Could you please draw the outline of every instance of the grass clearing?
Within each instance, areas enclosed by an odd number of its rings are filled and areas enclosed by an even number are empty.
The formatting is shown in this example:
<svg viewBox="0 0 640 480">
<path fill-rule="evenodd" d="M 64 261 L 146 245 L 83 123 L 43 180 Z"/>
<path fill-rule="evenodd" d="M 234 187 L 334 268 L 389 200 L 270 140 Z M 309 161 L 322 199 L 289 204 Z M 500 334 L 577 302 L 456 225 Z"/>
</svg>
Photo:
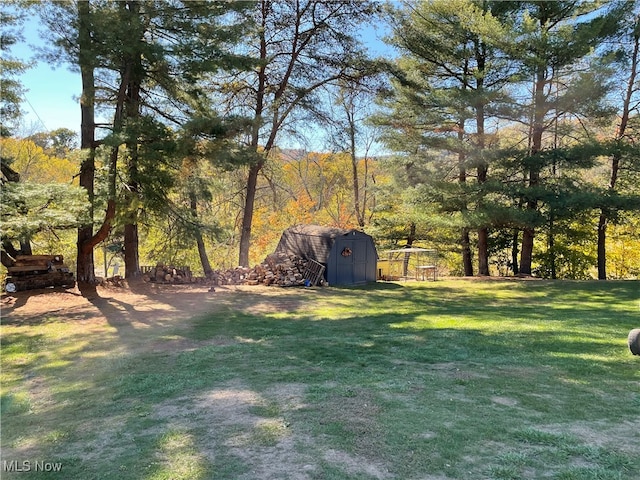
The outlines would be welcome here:
<svg viewBox="0 0 640 480">
<path fill-rule="evenodd" d="M 26 478 L 26 473 L 7 472 L 29 461 L 29 478 L 102 479 L 439 479 L 627 479 L 636 478 L 640 455 L 640 362 L 626 348 L 627 332 L 640 325 L 640 284 L 636 282 L 580 282 L 443 280 L 436 282 L 381 283 L 359 288 L 245 290 L 201 297 L 200 313 L 182 319 L 158 314 L 140 323 L 120 314 L 136 307 L 119 302 L 119 316 L 110 308 L 101 308 L 102 321 L 87 322 L 66 316 L 63 310 L 24 322 L 5 317 L 2 327 L 2 478 Z M 36 462 L 60 462 L 63 472 L 35 471 Z"/>
</svg>

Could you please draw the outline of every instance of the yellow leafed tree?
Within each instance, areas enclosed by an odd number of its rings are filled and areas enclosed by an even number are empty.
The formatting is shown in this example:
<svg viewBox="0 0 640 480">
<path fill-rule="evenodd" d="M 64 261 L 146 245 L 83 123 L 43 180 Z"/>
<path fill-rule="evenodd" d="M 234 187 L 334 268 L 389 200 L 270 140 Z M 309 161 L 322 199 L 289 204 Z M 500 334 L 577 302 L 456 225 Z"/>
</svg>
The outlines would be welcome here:
<svg viewBox="0 0 640 480">
<path fill-rule="evenodd" d="M 71 183 L 78 172 L 78 165 L 71 160 L 59 158 L 47 155 L 42 148 L 30 140 L 11 138 L 0 138 L 0 149 L 3 159 L 9 160 L 12 169 L 19 173 L 22 181 L 28 181 L 41 184 L 46 183 Z"/>
</svg>

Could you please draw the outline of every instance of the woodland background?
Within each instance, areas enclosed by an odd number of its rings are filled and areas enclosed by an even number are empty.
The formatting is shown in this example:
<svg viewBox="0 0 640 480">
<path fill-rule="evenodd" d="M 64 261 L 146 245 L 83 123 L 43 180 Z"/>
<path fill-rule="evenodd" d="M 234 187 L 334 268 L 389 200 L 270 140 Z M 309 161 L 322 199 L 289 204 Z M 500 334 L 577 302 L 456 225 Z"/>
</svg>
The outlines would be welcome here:
<svg viewBox="0 0 640 480">
<path fill-rule="evenodd" d="M 383 2 L 307 0 L 235 2 L 119 1 L 92 0 L 71 2 L 2 2 L 2 250 L 4 266 L 19 253 L 62 253 L 81 281 L 93 281 L 117 262 L 128 278 L 140 275 L 140 266 L 160 262 L 191 266 L 194 271 L 209 276 L 213 270 L 257 263 L 272 252 L 284 228 L 301 222 L 365 230 L 375 238 L 379 251 L 409 245 L 438 249 L 441 267 L 451 275 L 533 275 L 548 278 L 637 278 L 640 274 L 640 134 L 638 65 L 640 29 L 639 1 L 500 1 L 468 0 Z M 40 61 L 69 66 L 82 78 L 79 131 L 28 132 L 22 123 L 20 74 L 30 61 L 10 56 L 26 16 L 39 15 L 49 47 L 37 54 Z M 374 26 L 384 32 L 389 54 L 376 59 L 365 43 Z"/>
</svg>

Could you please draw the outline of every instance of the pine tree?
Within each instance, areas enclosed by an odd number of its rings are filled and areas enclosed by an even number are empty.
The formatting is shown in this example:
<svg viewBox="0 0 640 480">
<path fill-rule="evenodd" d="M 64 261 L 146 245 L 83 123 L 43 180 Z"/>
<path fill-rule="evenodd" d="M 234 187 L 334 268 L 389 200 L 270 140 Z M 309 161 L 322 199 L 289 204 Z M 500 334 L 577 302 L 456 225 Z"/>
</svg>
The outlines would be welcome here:
<svg viewBox="0 0 640 480">
<path fill-rule="evenodd" d="M 38 184 L 31 182 L 11 182 L 3 185 L 2 210 L 3 237 L 10 240 L 25 238 L 30 238 L 37 233 L 45 230 L 68 229 L 77 227 L 79 221 L 86 213 L 86 194 L 82 189 L 63 184 L 50 183 L 46 184 Z"/>
<path fill-rule="evenodd" d="M 173 182 L 166 162 L 174 159 L 172 152 L 176 150 L 173 135 L 167 126 L 178 128 L 198 109 L 199 99 L 204 97 L 199 82 L 204 75 L 247 64 L 244 56 L 234 54 L 231 49 L 246 26 L 241 12 L 251 5 L 244 2 L 139 1 L 108 2 L 96 0 L 89 2 L 78 2 L 78 12 L 71 11 L 68 4 L 53 3 L 51 9 L 42 12 L 55 35 L 56 44 L 67 53 L 67 61 L 80 67 L 83 78 L 83 147 L 89 152 L 83 170 L 87 179 L 82 183 L 89 191 L 92 174 L 92 146 L 101 143 L 110 147 L 110 201 L 105 220 L 95 236 L 88 229 L 79 233 L 80 253 L 86 260 L 86 275 L 90 276 L 90 254 L 97 241 L 110 230 L 116 202 L 115 182 L 117 170 L 123 171 L 125 180 L 120 199 L 119 217 L 124 218 L 125 252 L 125 274 L 130 277 L 139 275 L 137 219 L 141 206 L 159 205 L 158 200 Z M 113 119 L 108 136 L 101 140 L 90 139 L 95 128 L 91 111 L 97 71 L 101 78 L 111 80 L 116 90 L 108 88 L 108 81 L 100 85 L 101 96 L 95 98 L 95 103 L 113 108 Z"/>
<path fill-rule="evenodd" d="M 592 114 L 589 108 L 601 100 L 606 90 L 596 83 L 592 83 L 592 88 L 588 95 L 583 91 L 585 75 L 582 71 L 590 54 L 617 31 L 619 23 L 625 18 L 626 6 L 613 3 L 601 7 L 599 3 L 568 1 L 524 1 L 520 2 L 496 2 L 495 7 L 505 18 L 511 18 L 514 35 L 512 41 L 502 47 L 509 57 L 521 66 L 521 74 L 531 85 L 531 100 L 528 108 L 522 109 L 523 116 L 519 120 L 529 124 L 529 146 L 524 167 L 526 174 L 522 200 L 530 221 L 524 225 L 519 269 L 522 274 L 531 275 L 535 233 L 543 220 L 539 213 L 541 203 L 540 192 L 544 187 L 542 172 L 546 166 L 544 150 L 549 148 L 550 142 L 545 140 L 552 134 L 554 119 L 561 115 L 573 115 L 579 118 L 584 114 Z M 565 87 L 559 91 L 560 78 Z"/>
<path fill-rule="evenodd" d="M 640 91 L 640 86 L 638 81 L 640 56 L 640 15 L 636 15 L 634 22 L 630 24 L 630 31 L 621 30 L 630 41 L 622 44 L 632 46 L 623 53 L 624 64 L 628 66 L 625 88 L 619 123 L 615 133 L 614 142 L 623 148 L 615 148 L 611 157 L 609 181 L 607 187 L 608 195 L 615 195 L 618 185 L 618 178 L 625 163 L 634 163 L 629 154 L 625 154 L 625 146 L 631 144 L 631 137 L 628 133 L 629 123 L 634 101 Z M 598 279 L 607 280 L 606 252 L 607 226 L 616 210 L 609 207 L 602 208 L 599 216 L 598 225 L 597 255 Z M 639 161 L 636 157 L 635 162 Z"/>
<path fill-rule="evenodd" d="M 487 124 L 507 99 L 502 90 L 513 72 L 494 45 L 502 40 L 502 25 L 491 13 L 488 1 L 425 2 L 406 4 L 404 8 L 393 13 L 394 35 L 390 41 L 401 50 L 403 56 L 397 65 L 394 84 L 394 96 L 384 104 L 393 110 L 388 124 L 394 133 L 387 137 L 389 146 L 410 155 L 416 164 L 427 162 L 437 164 L 442 157 L 454 163 L 446 174 L 446 168 L 438 167 L 442 175 L 433 176 L 429 182 L 440 193 L 442 212 L 461 213 L 460 241 L 462 248 L 462 259 L 465 275 L 473 275 L 470 232 L 475 228 L 478 239 L 478 272 L 482 275 L 489 275 L 489 226 L 481 189 L 489 178 L 488 150 L 495 132 L 489 131 Z M 457 181 L 457 188 L 452 188 L 450 181 Z M 476 186 L 472 186 L 469 181 L 474 177 Z"/>
<path fill-rule="evenodd" d="M 21 83 L 16 77 L 28 68 L 28 64 L 11 56 L 10 49 L 21 37 L 21 27 L 24 20 L 24 13 L 11 3 L 15 2 L 8 1 L 0 3 L 0 82 L 2 86 L 0 90 L 0 117 L 2 121 L 0 128 L 0 137 L 12 136 L 12 128 L 20 118 L 22 114 L 20 107 L 22 101 L 23 87 Z"/>
</svg>

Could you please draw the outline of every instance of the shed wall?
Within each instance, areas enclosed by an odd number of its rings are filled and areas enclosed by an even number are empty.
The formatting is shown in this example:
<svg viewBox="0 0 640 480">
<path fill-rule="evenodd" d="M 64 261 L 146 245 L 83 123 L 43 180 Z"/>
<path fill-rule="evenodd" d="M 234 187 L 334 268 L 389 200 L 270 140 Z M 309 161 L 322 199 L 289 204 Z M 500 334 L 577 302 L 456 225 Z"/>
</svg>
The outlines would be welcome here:
<svg viewBox="0 0 640 480">
<path fill-rule="evenodd" d="M 336 237 L 333 247 L 331 250 L 327 264 L 327 280 L 330 285 L 342 285 L 361 284 L 369 282 L 375 282 L 377 277 L 376 272 L 378 256 L 371 237 L 361 232 L 356 231 L 352 231 L 342 236 Z"/>
<path fill-rule="evenodd" d="M 294 254 L 303 258 L 312 259 L 326 265 L 325 276 L 330 285 L 345 285 L 360 284 L 377 281 L 377 263 L 378 257 L 373 240 L 368 234 L 354 230 L 350 231 L 334 228 L 329 228 L 312 225 L 300 225 L 284 230 L 275 252 L 280 253 Z M 347 248 L 350 254 L 344 254 Z"/>
</svg>

